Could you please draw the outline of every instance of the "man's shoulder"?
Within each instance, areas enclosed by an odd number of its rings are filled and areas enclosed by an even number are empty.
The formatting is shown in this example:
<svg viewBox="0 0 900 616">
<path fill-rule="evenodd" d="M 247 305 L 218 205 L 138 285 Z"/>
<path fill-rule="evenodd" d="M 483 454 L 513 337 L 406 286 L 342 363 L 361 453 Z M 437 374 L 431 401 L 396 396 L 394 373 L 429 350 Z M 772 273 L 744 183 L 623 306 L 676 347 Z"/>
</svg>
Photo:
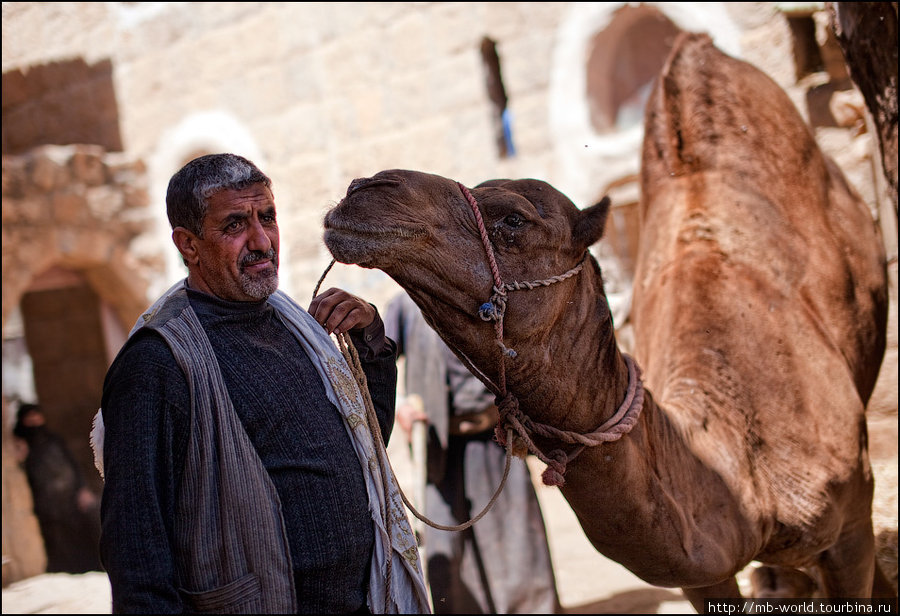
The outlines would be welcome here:
<svg viewBox="0 0 900 616">
<path fill-rule="evenodd" d="M 171 319 L 180 315 L 190 307 L 190 302 L 184 287 L 175 287 L 159 299 L 142 315 L 132 331 L 132 335 L 141 328 L 145 329 L 149 328 L 154 329 L 162 326 Z"/>
<path fill-rule="evenodd" d="M 133 367 L 174 363 L 174 356 L 168 344 L 160 333 L 153 328 L 144 327 L 136 331 L 124 344 L 112 364 L 117 367 L 126 366 Z"/>
</svg>

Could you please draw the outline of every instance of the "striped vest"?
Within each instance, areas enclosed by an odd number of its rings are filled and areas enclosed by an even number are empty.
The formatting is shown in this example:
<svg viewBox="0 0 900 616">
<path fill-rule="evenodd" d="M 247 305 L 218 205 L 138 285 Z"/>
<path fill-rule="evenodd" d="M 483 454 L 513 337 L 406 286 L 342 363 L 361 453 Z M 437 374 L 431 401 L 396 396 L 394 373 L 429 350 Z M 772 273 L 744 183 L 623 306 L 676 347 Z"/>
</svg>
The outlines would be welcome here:
<svg viewBox="0 0 900 616">
<path fill-rule="evenodd" d="M 160 333 L 167 342 L 187 379 L 192 401 L 191 433 L 177 505 L 174 546 L 177 575 L 183 596 L 196 611 L 214 613 L 297 613 L 297 603 L 287 536 L 282 517 L 280 500 L 272 482 L 232 405 L 212 347 L 196 315 L 189 304 L 186 292 L 182 289 L 172 294 L 144 325 Z"/>
</svg>

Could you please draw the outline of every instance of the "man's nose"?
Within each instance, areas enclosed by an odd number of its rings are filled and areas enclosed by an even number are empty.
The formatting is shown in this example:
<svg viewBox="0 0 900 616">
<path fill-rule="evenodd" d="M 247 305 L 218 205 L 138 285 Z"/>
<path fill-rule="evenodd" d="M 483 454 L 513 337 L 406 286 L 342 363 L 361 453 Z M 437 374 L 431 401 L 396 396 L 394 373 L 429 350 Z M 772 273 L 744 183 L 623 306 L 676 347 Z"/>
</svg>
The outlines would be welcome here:
<svg viewBox="0 0 900 616">
<path fill-rule="evenodd" d="M 265 227 L 257 220 L 251 220 L 248 231 L 248 249 L 252 251 L 267 252 L 272 246 L 272 242 Z"/>
</svg>

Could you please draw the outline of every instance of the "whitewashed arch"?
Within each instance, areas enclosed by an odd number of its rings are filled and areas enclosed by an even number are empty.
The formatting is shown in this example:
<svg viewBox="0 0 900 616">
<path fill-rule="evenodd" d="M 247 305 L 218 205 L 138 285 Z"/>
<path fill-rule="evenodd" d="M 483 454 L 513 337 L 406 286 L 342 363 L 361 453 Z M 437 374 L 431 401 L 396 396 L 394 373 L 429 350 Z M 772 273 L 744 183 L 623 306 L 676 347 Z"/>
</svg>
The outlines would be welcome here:
<svg viewBox="0 0 900 616">
<path fill-rule="evenodd" d="M 549 122 L 556 158 L 559 162 L 555 180 L 557 186 L 580 206 L 589 206 L 599 190 L 613 181 L 637 173 L 639 169 L 639 155 L 644 129 L 639 125 L 623 131 L 600 135 L 592 126 L 587 95 L 586 68 L 592 38 L 610 24 L 616 11 L 629 3 L 621 2 L 577 3 L 571 4 L 558 29 L 549 90 Z M 732 56 L 741 57 L 740 30 L 721 3 L 646 2 L 641 5 L 655 8 L 682 30 L 708 33 L 720 49 Z"/>
</svg>

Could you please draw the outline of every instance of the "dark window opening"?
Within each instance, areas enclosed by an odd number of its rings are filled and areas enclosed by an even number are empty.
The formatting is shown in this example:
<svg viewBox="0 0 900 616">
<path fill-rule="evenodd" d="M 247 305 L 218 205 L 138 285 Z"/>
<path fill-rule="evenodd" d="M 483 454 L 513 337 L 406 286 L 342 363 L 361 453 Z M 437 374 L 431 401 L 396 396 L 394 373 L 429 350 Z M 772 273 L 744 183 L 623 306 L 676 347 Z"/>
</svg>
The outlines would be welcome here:
<svg viewBox="0 0 900 616">
<path fill-rule="evenodd" d="M 792 43 L 796 74 L 797 81 L 808 75 L 826 70 L 816 37 L 816 28 L 814 19 L 810 14 L 802 16 L 788 16 L 787 20 L 792 34 Z"/>
<path fill-rule="evenodd" d="M 586 85 L 591 124 L 597 132 L 602 134 L 628 129 L 642 122 L 646 100 L 680 30 L 668 18 L 654 7 L 642 6 L 624 6 L 616 11 L 609 25 L 592 38 L 586 69 Z"/>
<path fill-rule="evenodd" d="M 502 79 L 500 61 L 495 42 L 486 36 L 482 41 L 481 48 L 482 61 L 484 66 L 487 91 L 493 106 L 494 114 L 495 139 L 499 154 L 503 158 L 515 156 L 515 150 L 512 137 L 511 117 L 508 107 L 508 99 Z"/>
</svg>

